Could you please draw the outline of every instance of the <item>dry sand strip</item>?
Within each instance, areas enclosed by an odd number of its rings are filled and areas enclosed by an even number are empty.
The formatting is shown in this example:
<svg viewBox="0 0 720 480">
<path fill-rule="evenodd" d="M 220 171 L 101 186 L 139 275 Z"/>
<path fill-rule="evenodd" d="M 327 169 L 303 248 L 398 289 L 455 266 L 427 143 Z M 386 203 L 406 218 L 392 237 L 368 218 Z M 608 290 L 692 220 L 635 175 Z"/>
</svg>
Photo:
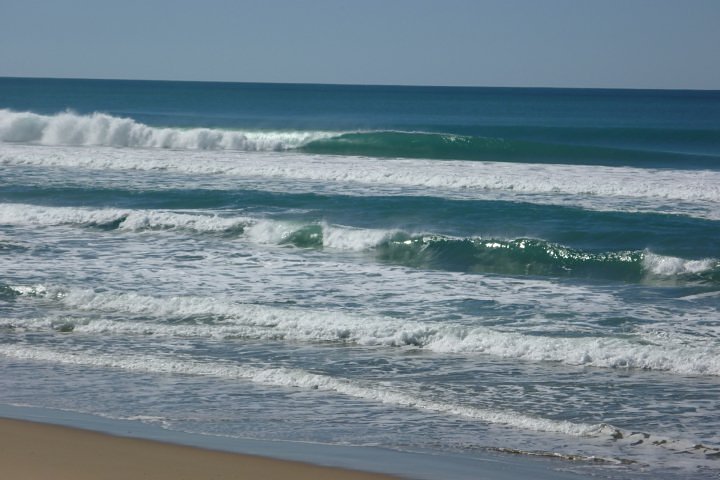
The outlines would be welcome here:
<svg viewBox="0 0 720 480">
<path fill-rule="evenodd" d="M 146 440 L 113 436 L 90 431 L 45 424 L 7 419 L 0 419 L 0 479 L 16 480 L 218 480 L 233 479 L 272 480 L 276 479 L 319 480 L 379 480 L 397 478 L 385 475 L 359 472 L 254 456 L 213 451 Z"/>
</svg>

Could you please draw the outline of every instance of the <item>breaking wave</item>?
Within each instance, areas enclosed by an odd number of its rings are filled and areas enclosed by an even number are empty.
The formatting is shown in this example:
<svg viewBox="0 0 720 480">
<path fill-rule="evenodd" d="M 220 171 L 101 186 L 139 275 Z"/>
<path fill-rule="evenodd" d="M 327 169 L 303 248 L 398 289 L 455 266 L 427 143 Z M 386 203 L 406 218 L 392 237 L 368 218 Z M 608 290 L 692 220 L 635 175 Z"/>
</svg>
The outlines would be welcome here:
<svg viewBox="0 0 720 480">
<path fill-rule="evenodd" d="M 101 209 L 66 207 L 48 207 L 20 204 L 0 204 L 0 224 L 13 225 L 36 225 L 43 226 L 66 225 L 77 226 L 107 230 L 144 231 L 149 230 L 181 230 L 208 233 L 209 232 L 228 232 L 237 231 L 242 233 L 244 227 L 254 221 L 247 217 L 223 217 L 215 215 L 156 210 L 126 210 L 109 208 Z"/>
<path fill-rule="evenodd" d="M 541 239 L 529 238 L 506 239 L 475 237 L 462 238 L 433 234 L 420 234 L 393 229 L 364 229 L 318 222 L 312 223 L 263 219 L 241 216 L 222 216 L 206 213 L 151 210 L 96 209 L 67 207 L 48 207 L 20 204 L 0 204 L 0 225 L 66 225 L 100 229 L 136 232 L 162 230 L 175 230 L 201 234 L 217 234 L 237 236 L 256 244 L 278 245 L 352 252 L 366 252 L 379 261 L 408 267 L 483 273 L 607 279 L 633 282 L 671 279 L 697 282 L 720 283 L 720 260 L 712 258 L 690 259 L 661 255 L 645 250 L 598 252 L 573 248 Z"/>
<path fill-rule="evenodd" d="M 710 155 L 614 148 L 589 145 L 546 143 L 498 137 L 490 137 L 431 132 L 382 130 L 372 131 L 293 131 L 233 130 L 229 129 L 157 127 L 147 125 L 130 118 L 118 117 L 98 112 L 83 115 L 68 111 L 50 115 L 0 109 L 0 141 L 46 145 L 102 146 L 205 150 L 273 151 L 297 150 L 318 154 L 438 159 L 614 165 L 672 166 L 681 168 L 714 167 L 720 162 L 720 158 Z"/>
<path fill-rule="evenodd" d="M 85 145 L 207 150 L 279 151 L 293 149 L 311 141 L 335 135 L 327 132 L 242 131 L 201 128 L 184 129 L 151 127 L 129 118 L 122 118 L 100 113 L 81 115 L 69 111 L 52 115 L 42 115 L 30 112 L 16 112 L 0 108 L 0 141 L 38 144 L 45 145 Z"/>
</svg>

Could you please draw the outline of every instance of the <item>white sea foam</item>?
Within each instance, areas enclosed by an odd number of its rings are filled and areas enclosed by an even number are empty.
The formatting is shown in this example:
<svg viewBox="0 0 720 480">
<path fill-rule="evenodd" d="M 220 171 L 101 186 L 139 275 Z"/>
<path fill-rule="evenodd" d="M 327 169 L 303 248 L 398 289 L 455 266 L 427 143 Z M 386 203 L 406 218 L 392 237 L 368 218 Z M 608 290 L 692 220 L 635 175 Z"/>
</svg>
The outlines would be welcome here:
<svg viewBox="0 0 720 480">
<path fill-rule="evenodd" d="M 215 214 L 185 213 L 172 211 L 150 210 L 143 210 L 104 208 L 98 209 L 79 207 L 50 207 L 22 204 L 0 204 L 0 224 L 15 225 L 39 225 L 44 226 L 67 225 L 104 225 L 116 223 L 119 230 L 135 231 L 165 229 L 179 229 L 200 232 L 215 232 L 233 229 L 254 223 L 253 219 L 246 217 L 221 217 Z"/>
<path fill-rule="evenodd" d="M 370 229 L 361 229 L 328 225 L 324 223 L 323 228 L 323 246 L 330 248 L 349 251 L 360 251 L 367 250 L 380 244 L 386 241 L 398 232 L 394 230 Z"/>
<path fill-rule="evenodd" d="M 337 134 L 322 132 L 240 131 L 202 128 L 183 129 L 150 127 L 129 118 L 121 118 L 99 113 L 88 115 L 80 115 L 70 112 L 65 112 L 52 115 L 42 115 L 29 112 L 17 112 L 6 109 L 0 109 L 0 141 L 30 143 L 44 145 L 97 145 L 119 147 L 139 147 L 204 150 L 282 151 L 295 148 L 314 140 L 330 137 Z"/>
<path fill-rule="evenodd" d="M 13 225 L 76 225 L 83 226 L 116 223 L 119 230 L 133 231 L 175 229 L 199 232 L 217 232 L 241 228 L 246 238 L 257 244 L 280 244 L 289 239 L 291 235 L 307 225 L 296 222 L 259 219 L 242 216 L 233 216 L 221 217 L 214 214 L 190 213 L 156 210 L 125 210 L 109 208 L 99 209 L 80 207 L 49 207 L 24 204 L 0 204 L 0 224 Z M 324 222 L 318 225 L 323 247 L 349 251 L 361 251 L 371 249 L 394 235 L 396 230 L 370 229 L 362 229 L 332 225 Z"/>
<path fill-rule="evenodd" d="M 137 372 L 195 375 L 245 380 L 264 385 L 295 388 L 302 388 L 335 393 L 370 401 L 463 417 L 479 421 L 536 431 L 560 433 L 575 436 L 597 436 L 610 438 L 617 435 L 618 430 L 606 424 L 587 424 L 541 418 L 507 411 L 478 408 L 473 406 L 439 402 L 400 392 L 389 386 L 316 374 L 297 369 L 259 367 L 229 363 L 213 363 L 137 354 L 129 356 L 112 355 L 96 352 L 61 351 L 38 346 L 12 345 L 0 345 L 0 355 L 17 359 L 104 368 L 111 368 Z"/>
<path fill-rule="evenodd" d="M 121 229 L 135 231 L 153 229 L 181 229 L 202 232 L 214 232 L 230 230 L 250 224 L 253 220 L 247 217 L 222 217 L 212 214 L 187 214 L 174 212 L 150 210 L 145 211 L 139 210 L 134 210 L 128 213 L 120 225 Z"/>
<path fill-rule="evenodd" d="M 124 334 L 152 334 L 183 337 L 194 336 L 225 338 L 229 337 L 316 342 L 321 341 L 348 342 L 360 345 L 419 348 L 441 353 L 489 354 L 496 357 L 610 368 L 658 370 L 690 375 L 720 375 L 720 345 L 703 343 L 689 346 L 687 341 L 675 343 L 649 344 L 641 338 L 601 337 L 568 337 L 527 335 L 517 332 L 502 331 L 486 327 L 471 327 L 445 322 L 412 321 L 380 316 L 362 316 L 339 311 L 276 307 L 228 302 L 220 298 L 180 296 L 163 298 L 129 293 L 97 293 L 91 290 L 63 290 L 12 286 L 16 292 L 56 298 L 68 306 L 87 312 L 119 312 L 154 317 L 155 321 L 135 322 L 91 321 L 77 325 L 78 331 Z M 215 316 L 215 321 L 203 324 L 168 324 L 161 321 L 165 317 L 185 318 Z"/>
<path fill-rule="evenodd" d="M 252 241 L 259 244 L 278 244 L 285 241 L 296 231 L 302 226 L 294 222 L 289 222 L 266 220 L 259 220 L 252 223 L 245 231 L 246 236 Z"/>
<path fill-rule="evenodd" d="M 715 259 L 690 260 L 669 256 L 665 256 L 649 253 L 645 253 L 643 257 L 643 268 L 652 274 L 662 276 L 672 276 L 688 274 L 696 274 L 715 269 L 720 268 L 720 262 Z"/>
<path fill-rule="evenodd" d="M 101 224 L 111 222 L 124 216 L 125 212 L 115 209 L 92 209 L 68 207 L 49 207 L 20 204 L 0 204 L 0 223 L 8 225 L 52 225 L 75 224 Z"/>
<path fill-rule="evenodd" d="M 236 230 L 252 243 L 277 245 L 288 241 L 293 234 L 306 227 L 315 225 L 296 222 L 253 218 L 242 216 L 229 216 L 221 217 L 215 214 L 191 213 L 156 210 L 144 210 L 96 209 L 80 207 L 49 207 L 24 204 L 0 204 L 0 224 L 13 225 L 68 225 L 91 226 L 116 224 L 115 228 L 125 231 L 166 230 L 182 230 L 202 233 L 222 232 Z M 368 251 L 388 241 L 401 232 L 391 229 L 365 229 L 334 225 L 323 222 L 316 225 L 320 230 L 314 234 L 325 248 L 347 251 Z M 699 260 L 691 260 L 643 252 L 642 268 L 651 275 L 668 277 L 702 273 L 720 268 L 720 261 L 710 258 Z"/>
<path fill-rule="evenodd" d="M 352 195 L 381 194 L 412 194 L 433 195 L 451 198 L 510 199 L 549 204 L 576 205 L 596 210 L 657 211 L 707 218 L 720 219 L 720 171 L 653 169 L 575 165 L 556 165 L 491 162 L 440 161 L 413 159 L 387 159 L 310 155 L 297 153 L 178 151 L 139 149 L 118 149 L 14 145 L 5 143 L 0 146 L 0 164 L 69 167 L 99 170 L 120 170 L 165 171 L 191 175 L 213 175 L 214 181 L 220 181 L 217 176 L 255 181 L 258 188 L 266 189 L 311 188 L 307 183 L 316 184 L 329 191 Z"/>
</svg>

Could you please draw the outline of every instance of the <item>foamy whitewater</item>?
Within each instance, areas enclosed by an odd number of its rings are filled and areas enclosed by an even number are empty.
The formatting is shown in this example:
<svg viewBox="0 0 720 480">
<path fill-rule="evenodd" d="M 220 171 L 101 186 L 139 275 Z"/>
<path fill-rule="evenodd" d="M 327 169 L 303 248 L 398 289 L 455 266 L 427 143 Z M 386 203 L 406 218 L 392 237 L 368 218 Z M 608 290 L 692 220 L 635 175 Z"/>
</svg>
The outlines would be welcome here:
<svg viewBox="0 0 720 480">
<path fill-rule="evenodd" d="M 432 454 L 438 461 L 519 455 L 578 478 L 714 478 L 720 474 L 720 96 L 715 92 L 677 92 L 475 89 L 0 79 L 0 403 L 143 421 L 173 431 L 238 438 L 377 447 Z"/>
</svg>

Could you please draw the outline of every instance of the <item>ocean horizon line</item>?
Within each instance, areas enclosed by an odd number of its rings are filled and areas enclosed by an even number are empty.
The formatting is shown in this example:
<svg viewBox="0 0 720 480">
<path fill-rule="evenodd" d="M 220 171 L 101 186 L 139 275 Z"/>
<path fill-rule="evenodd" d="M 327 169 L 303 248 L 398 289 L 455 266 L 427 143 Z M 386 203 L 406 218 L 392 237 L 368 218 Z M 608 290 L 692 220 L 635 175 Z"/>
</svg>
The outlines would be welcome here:
<svg viewBox="0 0 720 480">
<path fill-rule="evenodd" d="M 287 86 L 350 87 L 375 88 L 401 88 L 424 89 L 489 90 L 518 90 L 539 91 L 562 90 L 577 90 L 607 92 L 686 92 L 699 93 L 720 92 L 720 88 L 715 89 L 693 88 L 665 88 L 643 87 L 607 87 L 593 86 L 589 87 L 573 86 L 541 86 L 519 85 L 508 86 L 494 85 L 454 85 L 371 83 L 304 82 L 254 81 L 216 80 L 161 79 L 133 78 L 83 77 L 26 76 L 14 75 L 0 75 L 0 79 L 15 79 L 63 81 L 71 80 L 82 81 L 128 82 L 149 83 L 177 83 L 223 85 L 264 85 Z"/>
</svg>

